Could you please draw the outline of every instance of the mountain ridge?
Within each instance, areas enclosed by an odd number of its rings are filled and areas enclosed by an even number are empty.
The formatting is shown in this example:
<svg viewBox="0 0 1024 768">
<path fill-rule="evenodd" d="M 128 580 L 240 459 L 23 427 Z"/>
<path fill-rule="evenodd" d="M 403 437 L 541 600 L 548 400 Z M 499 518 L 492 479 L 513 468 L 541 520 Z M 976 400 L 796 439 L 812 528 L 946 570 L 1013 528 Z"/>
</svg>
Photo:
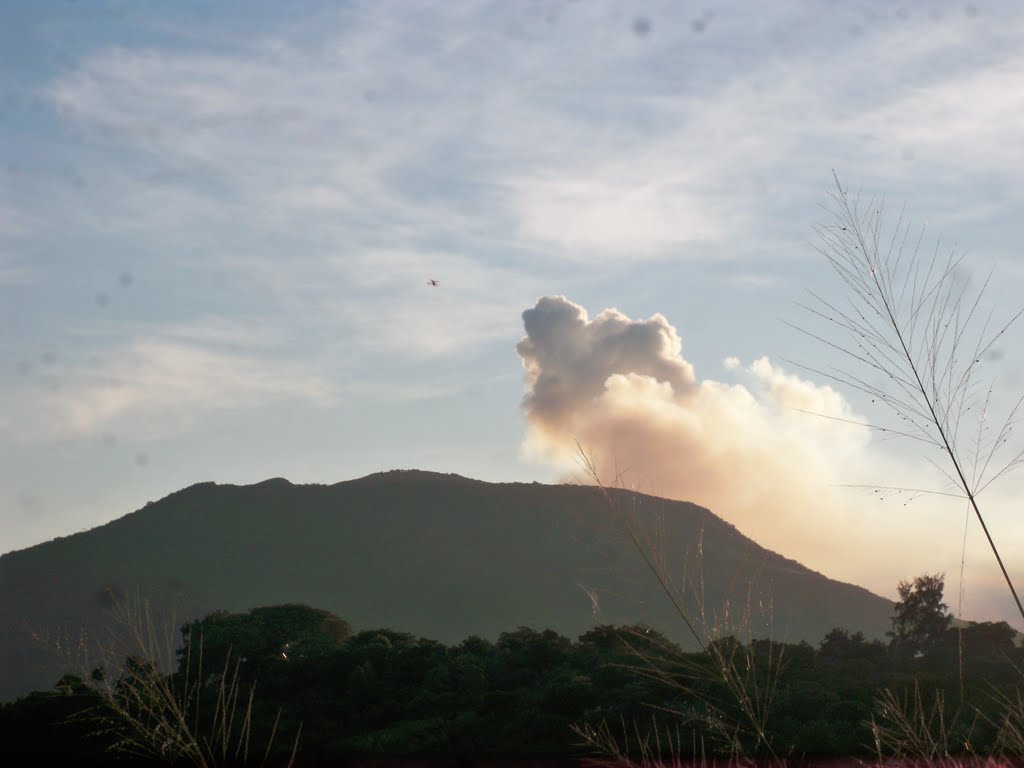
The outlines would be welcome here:
<svg viewBox="0 0 1024 768">
<path fill-rule="evenodd" d="M 815 641 L 835 625 L 880 637 L 887 627 L 893 603 L 859 586 L 833 580 L 759 545 L 704 507 L 621 489 L 609 490 L 614 509 L 609 509 L 593 486 L 487 482 L 457 475 L 411 470 L 390 470 L 332 484 L 294 484 L 280 477 L 249 485 L 196 482 L 104 525 L 0 556 L 0 700 L 52 684 L 62 671 L 25 640 L 24 627 L 86 627 L 93 637 L 103 629 L 111 596 L 141 591 L 164 613 L 174 612 L 178 624 L 217 609 L 237 611 L 274 603 L 301 602 L 330 610 L 360 628 L 386 626 L 448 642 L 473 634 L 492 637 L 523 624 L 576 636 L 597 623 L 647 623 L 685 643 L 680 620 L 627 536 L 626 519 L 630 519 L 654 549 L 670 554 L 677 585 L 690 583 L 688 610 L 697 610 L 697 586 L 705 593 L 706 618 L 742 624 L 735 614 L 747 611 L 748 630 L 756 636 Z"/>
</svg>

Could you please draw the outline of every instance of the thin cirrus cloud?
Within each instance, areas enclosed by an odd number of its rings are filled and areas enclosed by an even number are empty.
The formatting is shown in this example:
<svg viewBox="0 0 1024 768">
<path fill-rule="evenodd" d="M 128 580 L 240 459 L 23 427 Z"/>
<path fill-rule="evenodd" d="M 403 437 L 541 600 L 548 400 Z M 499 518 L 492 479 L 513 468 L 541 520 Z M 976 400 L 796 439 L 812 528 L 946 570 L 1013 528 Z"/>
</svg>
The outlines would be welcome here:
<svg viewBox="0 0 1024 768">
<path fill-rule="evenodd" d="M 717 240 L 725 233 L 724 217 L 705 201 L 691 192 L 674 188 L 670 182 L 643 180 L 639 178 L 618 182 L 584 178 L 548 179 L 539 177 L 509 184 L 515 191 L 523 233 L 527 238 L 559 245 L 568 254 L 578 254 L 581 259 L 592 260 L 596 257 L 626 253 L 636 256 L 663 254 L 670 247 L 693 242 Z"/>
<path fill-rule="evenodd" d="M 199 341 L 196 336 L 237 342 L 242 336 L 216 328 L 206 333 L 194 328 L 134 340 L 109 353 L 110 363 L 61 371 L 62 387 L 29 396 L 32 406 L 29 417 L 34 435 L 54 439 L 90 437 L 106 431 L 142 439 L 162 438 L 196 428 L 202 416 L 219 411 L 248 411 L 290 398 L 323 406 L 333 399 L 329 383 L 298 364 L 285 360 L 225 350 L 222 345 Z"/>
<path fill-rule="evenodd" d="M 694 25 L 672 3 L 637 7 L 597 2 L 540 10 L 509 4 L 477 3 L 398 14 L 379 4 L 352 4 L 343 14 L 318 16 L 314 46 L 297 19 L 272 34 L 215 45 L 99 46 L 48 81 L 42 93 L 62 123 L 79 128 L 87 147 L 103 155 L 98 169 L 82 161 L 91 194 L 63 201 L 69 225 L 162 241 L 180 232 L 211 267 L 230 270 L 241 284 L 257 281 L 273 292 L 292 322 L 311 323 L 369 348 L 402 346 L 406 319 L 437 297 L 392 297 L 388 319 L 377 316 L 378 298 L 367 299 L 359 282 L 332 281 L 340 264 L 390 251 L 433 253 L 455 250 L 476 268 L 441 277 L 452 288 L 454 274 L 473 274 L 481 285 L 504 287 L 499 301 L 478 291 L 478 312 L 459 338 L 450 314 L 420 341 L 410 338 L 407 347 L 442 355 L 506 335 L 511 324 L 496 314 L 517 311 L 525 291 L 505 291 L 511 270 L 494 264 L 495 243 L 544 255 L 547 275 L 562 278 L 585 261 L 668 257 L 709 258 L 701 243 L 728 244 L 731 255 L 769 249 L 775 226 L 797 206 L 812 211 L 827 168 L 855 163 L 861 173 L 892 172 L 892 157 L 918 143 L 923 154 L 951 114 L 956 90 L 981 78 L 991 106 L 1011 84 L 978 49 L 997 50 L 1019 25 L 1019 14 L 1000 9 L 999 24 L 964 20 L 963 9 L 953 4 L 934 14 L 900 11 L 882 3 L 815 13 L 802 3 L 779 3 L 752 15 L 740 3 Z M 942 154 L 979 151 L 968 130 L 955 130 Z M 970 173 L 1006 174 L 991 162 Z"/>
<path fill-rule="evenodd" d="M 400 162 L 407 131 L 395 130 L 399 116 L 370 109 L 363 99 L 364 87 L 346 67 L 347 57 L 317 57 L 292 50 L 270 47 L 242 60 L 226 55 L 205 55 L 176 51 L 144 51 L 116 50 L 94 55 L 82 63 L 80 70 L 52 84 L 46 95 L 69 120 L 121 136 L 176 172 L 176 179 L 190 178 L 197 205 L 203 198 L 233 201 L 243 216 L 259 210 L 260 220 L 251 223 L 262 229 L 293 225 L 295 215 L 317 218 L 342 212 L 364 216 L 368 209 L 377 211 L 374 220 L 405 217 L 408 225 L 425 222 L 426 207 L 436 221 L 462 222 L 456 213 L 436 207 L 404 205 L 381 181 L 393 163 Z M 151 187 L 148 174 L 140 177 L 138 185 Z M 356 189 L 360 205 L 349 204 Z"/>
<path fill-rule="evenodd" d="M 1024 165 L 1024 156 L 1018 138 L 1024 128 L 1024 97 L 1019 86 L 1024 76 L 1024 57 L 1016 57 L 983 66 L 927 87 L 909 92 L 879 110 L 866 114 L 853 122 L 851 128 L 875 136 L 884 137 L 889 144 L 944 168 L 1005 173 L 1012 168 L 1019 172 Z M 969 108 L 965 108 L 964 94 L 970 94 Z"/>
<path fill-rule="evenodd" d="M 272 349 L 286 344 L 288 340 L 286 334 L 281 330 L 256 319 L 247 317 L 230 318 L 214 316 L 210 316 L 190 322 L 147 328 L 143 326 L 137 329 L 151 336 L 188 343 L 215 344 L 240 350 L 249 349 Z"/>
<path fill-rule="evenodd" d="M 741 235 L 765 237 L 765 223 L 745 210 L 745 201 L 821 179 L 836 164 L 881 169 L 905 148 L 931 141 L 920 115 L 952 118 L 949 95 L 980 77 L 996 103 L 1010 81 L 988 77 L 991 64 L 960 55 L 993 36 L 990 25 L 966 25 L 952 13 L 928 21 L 881 6 L 815 15 L 798 3 L 778 4 L 768 13 L 720 12 L 697 33 L 670 4 L 644 10 L 648 35 L 637 35 L 629 9 L 597 3 L 569 5 L 545 16 L 513 6 L 478 4 L 395 17 L 385 6 L 357 4 L 325 25 L 321 44 L 303 47 L 285 36 L 243 44 L 247 56 L 205 51 L 117 48 L 98 51 L 49 84 L 45 94 L 65 120 L 123 138 L 189 185 L 170 201 L 180 223 L 201 224 L 209 236 L 244 221 L 254 236 L 243 241 L 250 258 L 274 259 L 259 239 L 271 232 L 297 242 L 341 236 L 351 245 L 420 247 L 438 237 L 477 247 L 496 237 L 535 245 L 556 259 L 581 260 L 700 255 L 686 246 Z M 161 227 L 158 198 L 180 182 L 152 190 L 150 170 L 107 190 L 125 205 L 105 205 L 105 215 L 135 226 Z M 750 39 L 742 51 L 723 52 L 716 39 Z M 966 152 L 974 143 L 969 131 L 954 131 L 952 142 Z M 147 186 L 144 205 L 133 205 L 133 186 Z M 203 213 L 217 200 L 218 217 Z"/>
<path fill-rule="evenodd" d="M 26 241 L 42 226 L 42 219 L 12 204 L 6 204 L 0 199 L 0 285 L 20 285 L 31 281 L 34 271 L 28 259 L 24 257 L 23 252 Z M 0 186 L 5 186 L 9 189 L 13 189 L 16 182 L 12 175 L 0 169 Z"/>
<path fill-rule="evenodd" d="M 707 209 L 694 210 L 696 190 L 641 182 L 647 162 L 626 177 L 599 166 L 597 179 L 578 172 L 593 164 L 595 154 L 632 152 L 634 144 L 651 140 L 642 127 L 633 126 L 627 115 L 651 112 L 652 107 L 605 76 L 622 63 L 637 69 L 627 84 L 638 88 L 653 74 L 637 67 L 642 48 L 629 35 L 608 48 L 602 64 L 586 65 L 565 55 L 565 45 L 582 48 L 598 33 L 592 19 L 580 19 L 571 38 L 510 39 L 474 15 L 436 18 L 421 31 L 440 46 L 431 56 L 419 51 L 410 77 L 413 53 L 396 55 L 413 30 L 408 22 L 367 11 L 329 47 L 308 53 L 286 45 L 257 47 L 243 60 L 227 55 L 117 49 L 95 54 L 49 86 L 47 96 L 67 120 L 122 137 L 174 170 L 178 178 L 193 176 L 193 191 L 233 197 L 261 211 L 261 228 L 283 223 L 291 217 L 348 214 L 352 220 L 449 232 L 464 231 L 475 217 L 542 241 L 571 247 L 601 242 L 600 231 L 588 234 L 620 198 L 633 204 L 610 220 L 605 231 L 618 245 L 632 232 L 639 243 L 662 247 L 678 243 L 669 220 L 686 209 L 705 237 L 718 231 Z M 591 115 L 564 98 L 575 78 L 589 80 L 594 91 L 610 93 L 608 129 L 595 125 Z M 655 134 L 702 131 L 693 119 L 701 113 L 718 114 L 715 98 L 681 93 L 686 120 L 659 128 Z M 567 70 L 537 93 L 512 87 L 517 80 L 554 72 L 556 63 Z M 475 35 L 446 50 L 441 44 L 453 31 L 445 22 L 473 29 Z M 506 64 L 494 64 L 488 44 L 510 49 Z M 570 215 L 561 227 L 544 212 L 551 205 Z M 735 144 L 730 131 L 721 136 L 721 145 Z M 471 194 L 456 182 L 472 182 Z M 678 160 L 684 171 L 691 161 Z"/>
<path fill-rule="evenodd" d="M 306 330 L 319 321 L 321 332 L 338 335 L 369 350 L 402 348 L 415 356 L 444 354 L 512 332 L 520 296 L 506 297 L 526 280 L 515 270 L 438 249 L 437 240 L 467 240 L 466 233 L 480 232 L 475 242 L 500 243 L 500 233 L 456 206 L 417 197 L 395 165 L 407 164 L 413 177 L 421 164 L 414 147 L 394 144 L 394 107 L 367 104 L 362 96 L 365 83 L 349 82 L 333 59 L 315 60 L 292 51 L 267 51 L 255 62 L 240 63 L 228 57 L 120 51 L 93 56 L 80 71 L 52 85 L 48 94 L 69 119 L 123 135 L 168 167 L 184 168 L 172 184 L 152 185 L 122 171 L 97 182 L 93 204 L 75 207 L 82 227 L 139 233 L 161 231 L 170 224 L 187 233 L 191 246 L 180 258 L 194 268 L 227 269 L 243 284 L 257 282 L 265 286 L 281 309 Z M 459 291 L 462 305 L 453 315 L 423 288 L 425 278 L 441 278 L 445 292 Z M 312 97 L 331 82 L 336 101 Z M 376 286 L 391 293 L 385 299 L 364 290 Z M 161 98 L 136 99 L 140 87 Z M 410 254 L 401 264 L 392 254 Z"/>
<path fill-rule="evenodd" d="M 9 238 L 24 237 L 31 234 L 33 230 L 37 229 L 41 223 L 39 219 L 24 212 L 12 206 L 0 203 L 0 238 Z M 14 180 L 10 175 L 0 171 L 0 178 L 6 184 L 14 185 Z"/>
</svg>

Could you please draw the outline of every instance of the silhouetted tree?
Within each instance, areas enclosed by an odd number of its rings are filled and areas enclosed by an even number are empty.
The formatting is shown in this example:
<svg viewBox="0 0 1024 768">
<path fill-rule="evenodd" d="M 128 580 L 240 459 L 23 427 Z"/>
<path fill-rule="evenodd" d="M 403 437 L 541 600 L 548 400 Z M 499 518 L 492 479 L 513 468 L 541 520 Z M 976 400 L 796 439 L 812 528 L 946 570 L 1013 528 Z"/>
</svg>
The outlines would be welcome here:
<svg viewBox="0 0 1024 768">
<path fill-rule="evenodd" d="M 944 574 L 930 575 L 926 574 L 916 578 L 911 582 L 901 580 L 898 585 L 899 600 L 895 605 L 892 621 L 892 629 L 888 634 L 891 639 L 891 648 L 898 657 L 905 659 L 923 655 L 940 644 L 952 621 L 952 617 L 948 612 L 948 606 L 943 602 Z"/>
<path fill-rule="evenodd" d="M 244 678 L 250 681 L 260 669 L 265 669 L 267 665 L 315 658 L 329 653 L 340 647 L 352 634 L 350 624 L 328 611 L 299 604 L 286 604 L 254 609 L 246 613 L 215 612 L 198 621 L 187 623 L 182 627 L 183 645 L 178 652 L 181 673 L 187 664 L 193 665 L 193 675 L 198 661 L 201 641 L 203 674 L 221 674 L 227 664 L 239 663 Z"/>
</svg>

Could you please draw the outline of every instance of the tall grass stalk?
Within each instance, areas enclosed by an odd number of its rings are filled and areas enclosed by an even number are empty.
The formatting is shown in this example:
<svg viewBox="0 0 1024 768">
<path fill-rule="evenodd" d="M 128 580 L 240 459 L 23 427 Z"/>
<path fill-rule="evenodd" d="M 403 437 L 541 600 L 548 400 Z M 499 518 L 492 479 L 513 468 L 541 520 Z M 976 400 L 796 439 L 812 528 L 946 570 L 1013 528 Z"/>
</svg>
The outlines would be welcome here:
<svg viewBox="0 0 1024 768">
<path fill-rule="evenodd" d="M 942 691 L 936 690 L 930 702 L 923 694 L 916 679 L 910 689 L 898 692 L 885 687 L 876 694 L 875 713 L 871 721 L 871 729 L 880 766 L 887 759 L 896 759 L 902 764 L 913 764 L 919 760 L 928 765 L 960 766 L 962 759 L 956 755 L 974 755 L 970 739 L 973 723 L 967 728 L 966 733 L 958 738 L 953 733 L 962 715 L 959 706 L 953 713 L 947 713 L 946 701 Z"/>
<path fill-rule="evenodd" d="M 827 208 L 832 222 L 817 228 L 818 248 L 849 291 L 848 301 L 840 305 L 809 291 L 813 301 L 799 306 L 846 337 L 838 343 L 800 326 L 791 326 L 839 353 L 851 367 L 820 370 L 803 365 L 799 367 L 860 391 L 886 406 L 898 420 L 897 426 L 863 425 L 887 434 L 913 440 L 941 451 L 946 463 L 931 462 L 965 500 L 980 525 L 1022 619 L 1024 607 L 980 508 L 977 498 L 990 484 L 1024 463 L 1024 449 L 1002 460 L 1021 413 L 1024 396 L 1018 399 L 1001 422 L 991 421 L 993 386 L 979 387 L 978 368 L 1024 311 L 1020 310 L 1004 324 L 993 324 L 991 312 L 985 313 L 980 306 L 991 279 L 991 272 L 977 292 L 969 293 L 963 266 L 964 254 L 955 249 L 943 254 L 938 245 L 929 253 L 922 248 L 923 231 L 914 238 L 901 213 L 890 229 L 883 219 L 884 202 L 848 193 L 834 173 L 835 188 Z M 914 489 L 884 488 L 888 492 Z"/>
<path fill-rule="evenodd" d="M 801 368 L 858 391 L 885 406 L 896 419 L 895 425 L 861 424 L 886 436 L 912 440 L 940 452 L 942 461 L 928 460 L 949 484 L 945 490 L 874 486 L 883 493 L 936 494 L 963 498 L 980 527 L 1022 620 L 1024 607 L 977 499 L 990 485 L 1024 463 L 1024 450 L 1013 451 L 1008 445 L 1019 420 L 1024 397 L 1017 398 L 1001 420 L 994 418 L 994 382 L 980 382 L 980 368 L 1024 311 L 1019 310 L 1003 323 L 993 323 L 993 313 L 981 308 L 992 277 L 991 271 L 976 292 L 968 290 L 963 251 L 923 248 L 924 230 L 913 234 L 901 211 L 891 226 L 884 219 L 885 200 L 866 199 L 845 189 L 833 172 L 835 186 L 826 209 L 831 221 L 817 228 L 817 251 L 824 256 L 849 292 L 845 302 L 839 304 L 810 291 L 811 302 L 799 306 L 843 337 L 839 342 L 795 324 L 790 326 L 838 353 L 846 366 L 824 370 L 796 364 Z M 886 688 L 879 692 L 871 725 L 880 765 L 887 754 L 905 763 L 964 765 L 953 753 L 972 754 L 970 736 L 980 712 L 966 726 L 966 735 L 953 736 L 956 725 L 969 716 L 958 708 L 949 715 L 941 691 L 927 702 L 917 683 L 901 696 Z M 1001 750 L 1007 754 L 1024 753 L 1024 710 L 1018 698 L 1003 697 L 1004 721 L 999 726 Z M 963 694 L 962 652 L 960 648 L 961 698 Z"/>
<path fill-rule="evenodd" d="M 678 717 L 684 727 L 698 726 L 701 730 L 700 752 L 704 756 L 704 733 L 726 746 L 732 763 L 739 763 L 759 754 L 770 763 L 781 763 L 768 730 L 768 719 L 779 679 L 784 667 L 784 645 L 764 640 L 765 656 L 759 659 L 752 636 L 753 616 L 753 584 L 748 591 L 747 603 L 736 627 L 727 609 L 724 616 L 710 617 L 706 611 L 700 547 L 695 573 L 687 569 L 681 594 L 668 567 L 667 553 L 640 528 L 635 509 L 623 509 L 618 496 L 628 492 L 619 473 L 610 487 L 603 481 L 594 458 L 577 443 L 579 462 L 588 485 L 595 487 L 608 510 L 624 524 L 626 534 L 671 603 L 677 615 L 702 652 L 702 658 L 710 663 L 710 681 L 708 666 L 671 653 L 667 646 L 656 657 L 644 651 L 640 643 L 630 643 L 630 629 L 619 636 L 640 662 L 628 669 L 666 684 L 687 695 L 696 705 L 682 711 L 657 706 L 653 708 Z M 605 723 L 598 727 L 578 726 L 574 729 L 587 745 L 611 757 L 618 764 L 628 763 L 631 751 L 641 754 L 641 766 L 678 764 L 682 743 L 678 729 L 660 734 L 653 720 L 654 728 L 642 735 L 636 723 L 633 729 L 633 750 L 629 748 L 627 727 L 622 723 L 627 742 L 619 746 Z M 721 682 L 741 718 L 738 723 L 720 703 L 694 686 L 701 681 Z M 727 642 L 728 637 L 746 628 L 749 642 Z M 753 755 L 748 754 L 748 739 L 753 738 Z M 692 599 L 696 610 L 690 611 L 685 607 Z M 662 737 L 670 754 L 663 754 Z"/>
<path fill-rule="evenodd" d="M 90 679 L 102 702 L 101 710 L 86 713 L 101 729 L 116 736 L 115 749 L 131 755 L 162 760 L 174 765 L 186 761 L 200 768 L 213 768 L 224 765 L 251 765 L 256 756 L 253 731 L 255 684 L 246 686 L 240 675 L 240 661 L 229 652 L 222 668 L 211 670 L 204 669 L 201 636 L 194 654 L 192 642 L 185 646 L 180 673 L 172 673 L 176 658 L 175 625 L 173 619 L 163 625 L 154 618 L 149 602 L 138 595 L 117 599 L 112 610 L 115 625 L 110 627 L 110 638 L 100 651 L 103 662 Z M 258 765 L 264 765 L 269 760 L 281 714 L 278 710 Z M 293 765 L 301 732 L 300 724 L 287 765 Z M 212 693 L 212 710 L 205 711 L 204 703 Z"/>
<path fill-rule="evenodd" d="M 1001 717 L 998 722 L 994 722 L 989 718 L 985 718 L 989 725 L 997 727 L 996 748 L 996 753 L 1008 760 L 1015 760 L 1019 762 L 1024 759 L 1024 696 L 1019 686 L 1011 692 L 1001 691 L 997 689 L 993 689 L 991 696 L 1000 709 Z M 1019 678 L 1024 682 L 1024 671 L 1019 666 L 1016 671 Z"/>
</svg>

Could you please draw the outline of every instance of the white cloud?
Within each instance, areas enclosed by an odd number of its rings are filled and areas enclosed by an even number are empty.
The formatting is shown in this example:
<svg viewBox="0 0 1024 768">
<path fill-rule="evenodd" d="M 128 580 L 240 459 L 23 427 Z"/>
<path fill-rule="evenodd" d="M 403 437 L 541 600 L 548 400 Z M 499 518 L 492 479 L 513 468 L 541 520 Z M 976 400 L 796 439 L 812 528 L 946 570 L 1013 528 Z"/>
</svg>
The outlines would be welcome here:
<svg viewBox="0 0 1024 768">
<path fill-rule="evenodd" d="M 11 255 L 0 252 L 0 285 L 22 285 L 33 281 L 34 274 L 32 270 L 24 265 L 23 260 Z"/>
<path fill-rule="evenodd" d="M 103 430 L 150 439 L 190 430 L 198 425 L 203 415 L 215 411 L 253 410 L 283 399 L 297 399 L 323 406 L 331 402 L 331 389 L 325 380 L 288 359 L 229 352 L 202 342 L 175 339 L 175 333 L 138 339 L 108 353 L 109 362 L 93 368 L 74 368 L 63 371 L 63 387 L 32 397 L 33 411 L 27 415 L 31 424 L 40 422 L 43 434 L 52 438 L 93 437 Z"/>
<path fill-rule="evenodd" d="M 139 161 L 118 163 L 91 182 L 92 201 L 75 205 L 82 226 L 151 231 L 179 228 L 198 239 L 233 247 L 212 249 L 235 266 L 263 262 L 248 278 L 281 283 L 280 253 L 266 244 L 286 241 L 300 276 L 321 270 L 325 242 L 370 250 L 460 248 L 483 266 L 494 242 L 514 242 L 567 262 L 665 257 L 708 258 L 707 243 L 730 243 L 736 257 L 745 252 L 736 240 L 770 246 L 782 208 L 815 203 L 831 167 L 894 173 L 893 156 L 907 147 L 965 161 L 986 152 L 986 172 L 1006 175 L 994 160 L 1012 133 L 1017 103 L 1004 94 L 1017 72 L 974 52 L 983 45 L 997 51 L 1021 23 L 1017 13 L 995 23 L 966 22 L 961 12 L 933 19 L 878 4 L 817 12 L 798 2 L 773 4 L 771 9 L 741 3 L 717 13 L 701 35 L 672 3 L 637 7 L 595 1 L 551 9 L 481 3 L 455 8 L 438 5 L 399 15 L 386 5 L 356 4 L 342 15 L 322 17 L 316 45 L 286 35 L 232 43 L 245 54 L 159 48 L 97 50 L 45 90 L 67 120 L 142 152 L 154 169 L 139 172 Z M 632 33 L 637 14 L 650 20 L 649 36 Z M 739 279 L 763 286 L 763 273 L 744 272 Z M 957 109 L 968 92 L 972 108 Z"/>
<path fill-rule="evenodd" d="M 43 226 L 40 217 L 13 203 L 5 203 L 2 198 L 11 195 L 0 190 L 0 285 L 18 285 L 30 282 L 35 273 L 24 254 L 25 244 Z M 8 190 L 15 189 L 22 181 L 10 172 L 0 168 L 0 186 Z"/>
<path fill-rule="evenodd" d="M 186 323 L 154 327 L 150 329 L 153 334 L 171 340 L 182 341 L 188 343 L 214 344 L 245 349 L 279 347 L 287 343 L 288 337 L 281 329 L 254 318 L 209 316 Z M 144 327 L 139 331 L 145 331 Z"/>
<path fill-rule="evenodd" d="M 8 238 L 23 237 L 30 234 L 39 226 L 40 222 L 33 216 L 15 207 L 0 205 L 0 238 Z M 15 183 L 14 178 L 9 174 L 0 174 L 5 183 Z"/>
<path fill-rule="evenodd" d="M 938 82 L 914 89 L 853 121 L 850 130 L 864 132 L 878 142 L 880 152 L 894 155 L 898 152 L 924 160 L 934 167 L 999 174 L 1024 171 L 1024 151 L 1018 139 L 1024 130 L 1024 98 L 1020 86 L 1024 78 L 1024 57 L 1017 56 L 980 67 Z"/>
<path fill-rule="evenodd" d="M 637 178 L 617 182 L 574 176 L 563 178 L 512 181 L 508 184 L 515 192 L 524 237 L 562 246 L 562 252 L 582 260 L 605 255 L 617 258 L 651 255 L 663 256 L 668 248 L 686 243 L 716 240 L 724 235 L 726 221 L 703 200 L 691 186 L 665 181 Z"/>
</svg>

